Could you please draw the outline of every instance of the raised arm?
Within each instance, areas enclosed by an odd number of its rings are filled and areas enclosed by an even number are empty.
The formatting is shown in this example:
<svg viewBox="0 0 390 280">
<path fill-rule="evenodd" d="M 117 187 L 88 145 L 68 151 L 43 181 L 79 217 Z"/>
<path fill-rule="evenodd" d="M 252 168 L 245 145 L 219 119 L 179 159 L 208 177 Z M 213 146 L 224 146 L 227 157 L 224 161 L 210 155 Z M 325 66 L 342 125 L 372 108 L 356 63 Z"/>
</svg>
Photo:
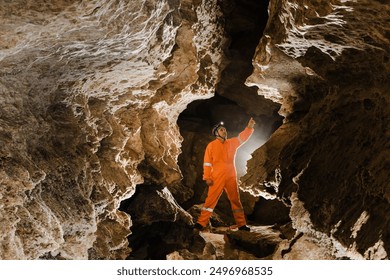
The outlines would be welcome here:
<svg viewBox="0 0 390 280">
<path fill-rule="evenodd" d="M 240 145 L 247 141 L 252 134 L 254 130 L 255 121 L 251 118 L 248 123 L 245 129 L 240 133 L 238 137 L 239 143 Z"/>
</svg>

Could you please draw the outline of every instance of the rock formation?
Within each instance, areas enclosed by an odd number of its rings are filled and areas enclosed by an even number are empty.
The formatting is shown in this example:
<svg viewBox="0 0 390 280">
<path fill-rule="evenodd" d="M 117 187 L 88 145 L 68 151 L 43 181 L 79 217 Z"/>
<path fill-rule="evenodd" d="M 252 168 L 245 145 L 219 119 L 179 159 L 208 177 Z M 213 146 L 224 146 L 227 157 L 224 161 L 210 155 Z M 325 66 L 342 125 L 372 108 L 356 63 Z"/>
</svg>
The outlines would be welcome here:
<svg viewBox="0 0 390 280">
<path fill-rule="evenodd" d="M 390 136 L 389 63 L 390 35 L 388 27 L 390 6 L 387 0 L 339 0 L 323 1 L 271 0 L 267 1 L 167 0 L 104 1 L 100 0 L 9 1 L 0 0 L 0 243 L 0 259 L 135 259 L 139 258 L 200 259 L 316 259 L 321 258 L 388 259 L 390 248 L 390 189 L 388 177 Z M 204 196 L 205 187 L 201 181 L 203 150 L 210 138 L 210 125 L 223 119 L 228 123 L 229 134 L 233 135 L 241 130 L 251 115 L 257 120 L 256 133 L 237 159 L 245 211 L 253 224 L 251 233 L 240 233 L 228 228 L 231 224 L 228 201 L 222 198 L 216 212 L 221 215 L 212 221 L 212 229 L 193 239 L 191 226 Z M 230 256 L 222 254 L 221 246 L 229 247 Z"/>
<path fill-rule="evenodd" d="M 262 192 L 269 186 L 273 187 L 278 198 L 291 206 L 290 215 L 295 229 L 318 243 L 327 244 L 331 253 L 337 257 L 376 259 L 388 258 L 390 225 L 388 216 L 390 192 L 388 176 L 386 172 L 389 162 L 388 148 L 390 139 L 388 133 L 389 109 L 389 32 L 385 27 L 389 17 L 389 6 L 387 1 L 315 1 L 307 1 L 301 6 L 288 1 L 270 1 L 270 19 L 267 28 L 253 60 L 254 70 L 247 80 L 247 85 L 257 85 L 259 94 L 264 94 L 282 105 L 280 112 L 285 118 L 284 123 L 264 146 L 256 151 L 248 166 L 249 171 L 242 180 L 247 188 L 255 188 Z"/>
</svg>

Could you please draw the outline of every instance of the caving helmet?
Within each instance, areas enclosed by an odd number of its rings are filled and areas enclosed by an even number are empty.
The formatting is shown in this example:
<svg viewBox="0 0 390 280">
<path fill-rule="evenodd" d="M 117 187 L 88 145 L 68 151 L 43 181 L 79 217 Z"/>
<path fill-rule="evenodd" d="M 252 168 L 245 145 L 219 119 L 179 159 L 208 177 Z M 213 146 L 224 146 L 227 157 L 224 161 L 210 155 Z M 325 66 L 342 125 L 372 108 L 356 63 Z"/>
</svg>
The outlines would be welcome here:
<svg viewBox="0 0 390 280">
<path fill-rule="evenodd" d="M 212 135 L 214 136 L 218 136 L 217 133 L 218 129 L 221 127 L 225 127 L 224 124 L 224 122 L 221 122 L 213 126 L 212 131 Z"/>
</svg>

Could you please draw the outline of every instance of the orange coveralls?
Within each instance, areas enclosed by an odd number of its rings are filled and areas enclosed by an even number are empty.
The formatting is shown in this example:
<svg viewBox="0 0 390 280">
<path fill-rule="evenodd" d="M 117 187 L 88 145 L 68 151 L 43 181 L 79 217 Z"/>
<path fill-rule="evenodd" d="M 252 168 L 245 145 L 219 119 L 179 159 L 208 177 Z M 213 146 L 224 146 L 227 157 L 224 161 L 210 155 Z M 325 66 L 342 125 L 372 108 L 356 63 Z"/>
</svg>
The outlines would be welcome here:
<svg viewBox="0 0 390 280">
<path fill-rule="evenodd" d="M 203 174 L 203 180 L 209 179 L 213 180 L 213 185 L 209 186 L 207 198 L 206 199 L 197 222 L 204 227 L 206 226 L 210 218 L 222 192 L 225 191 L 230 202 L 235 220 L 238 227 L 246 225 L 246 221 L 244 211 L 240 200 L 236 174 L 235 161 L 236 152 L 240 145 L 247 141 L 255 129 L 246 127 L 239 135 L 240 136 L 225 140 L 224 143 L 217 139 L 209 143 L 206 149 L 204 157 Z"/>
</svg>

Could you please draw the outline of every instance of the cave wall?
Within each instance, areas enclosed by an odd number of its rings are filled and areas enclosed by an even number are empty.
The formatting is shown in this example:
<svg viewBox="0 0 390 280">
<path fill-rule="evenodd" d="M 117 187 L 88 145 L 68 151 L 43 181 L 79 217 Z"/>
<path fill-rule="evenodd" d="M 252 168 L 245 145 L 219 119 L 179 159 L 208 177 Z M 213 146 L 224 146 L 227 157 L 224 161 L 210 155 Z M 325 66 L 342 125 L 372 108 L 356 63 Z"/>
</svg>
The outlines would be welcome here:
<svg viewBox="0 0 390 280">
<path fill-rule="evenodd" d="M 155 1 L 151 0 L 129 1 L 57 1 L 0 1 L 0 70 L 1 107 L 0 112 L 0 172 L 1 184 L 0 195 L 1 259 L 124 259 L 130 252 L 127 237 L 130 233 L 131 217 L 118 209 L 121 201 L 133 195 L 137 185 L 148 184 L 170 185 L 182 178 L 177 163 L 181 139 L 176 122 L 177 116 L 191 100 L 211 97 L 219 74 L 218 69 L 224 41 L 218 19 L 220 13 L 215 1 Z M 169 216 L 173 222 L 178 215 Z M 174 205 L 180 213 L 180 206 Z"/>
<path fill-rule="evenodd" d="M 259 94 L 265 95 L 281 104 L 280 114 L 285 116 L 284 124 L 275 132 L 267 143 L 253 154 L 253 158 L 248 164 L 249 171 L 243 180 L 247 188 L 268 194 L 267 187 L 276 191 L 278 199 L 291 207 L 290 214 L 294 228 L 320 243 L 326 243 L 334 255 L 360 259 L 387 259 L 390 251 L 390 227 L 388 213 L 390 209 L 390 187 L 387 172 L 389 165 L 389 32 L 387 28 L 389 17 L 389 4 L 383 1 L 307 1 L 299 5 L 293 1 L 271 1 L 270 20 L 253 61 L 254 72 L 247 80 L 247 85 L 257 85 Z"/>
</svg>

